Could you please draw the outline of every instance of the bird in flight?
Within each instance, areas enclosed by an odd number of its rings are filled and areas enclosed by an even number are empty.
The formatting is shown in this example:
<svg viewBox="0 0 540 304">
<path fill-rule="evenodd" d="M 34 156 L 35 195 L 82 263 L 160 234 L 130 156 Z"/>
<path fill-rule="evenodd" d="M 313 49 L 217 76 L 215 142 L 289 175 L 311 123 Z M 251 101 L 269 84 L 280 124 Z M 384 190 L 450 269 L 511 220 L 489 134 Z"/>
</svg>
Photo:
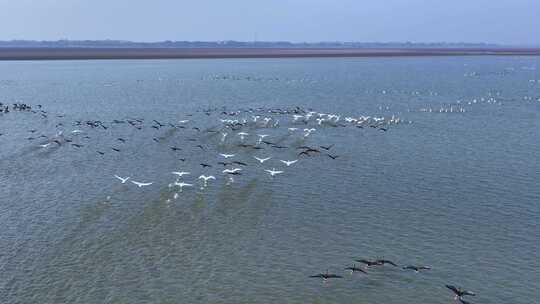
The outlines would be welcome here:
<svg viewBox="0 0 540 304">
<path fill-rule="evenodd" d="M 123 178 L 117 175 L 114 175 L 114 177 L 120 180 L 122 184 L 124 184 L 131 178 L 129 177 Z"/>
<path fill-rule="evenodd" d="M 257 160 L 261 163 L 261 164 L 270 159 L 271 159 L 271 157 L 263 158 L 259 158 L 255 156 L 253 157 Z"/>
<path fill-rule="evenodd" d="M 355 272 L 361 272 L 365 274 L 367 274 L 367 272 L 361 268 L 355 266 L 357 265 L 353 264 L 353 266 L 347 267 L 346 266 L 345 270 L 349 270 L 352 275 Z"/>
<path fill-rule="evenodd" d="M 287 166 L 287 167 L 297 162 L 298 160 L 287 161 L 285 160 L 279 160 Z"/>
<path fill-rule="evenodd" d="M 269 173 L 271 177 L 274 177 L 275 175 L 283 173 L 285 171 L 276 171 L 274 167 L 272 170 L 264 170 Z"/>
<path fill-rule="evenodd" d="M 455 300 L 460 299 L 464 296 L 467 295 L 474 296 L 476 295 L 474 292 L 462 289 L 462 288 L 451 285 L 444 285 L 453 292 L 454 292 L 455 296 L 454 298 Z"/>
<path fill-rule="evenodd" d="M 182 177 L 184 175 L 189 175 L 190 173 L 191 172 L 186 172 L 182 171 L 178 172 L 179 171 L 175 171 L 171 172 L 171 173 L 180 177 Z"/>
<path fill-rule="evenodd" d="M 417 273 L 423 270 L 429 270 L 432 268 L 428 266 L 419 266 L 409 265 L 402 268 L 405 270 L 413 270 Z"/>
<path fill-rule="evenodd" d="M 325 273 L 320 273 L 315 275 L 309 276 L 312 278 L 322 278 L 324 282 L 331 278 L 342 278 L 342 276 L 334 274 L 329 274 L 327 269 Z"/>
<path fill-rule="evenodd" d="M 147 183 L 134 181 L 132 180 L 131 182 L 136 185 L 140 188 L 146 186 L 152 185 L 154 183 L 150 182 Z"/>
<path fill-rule="evenodd" d="M 227 159 L 230 158 L 234 157 L 236 155 L 234 154 L 224 154 L 220 153 L 221 156 Z"/>
</svg>

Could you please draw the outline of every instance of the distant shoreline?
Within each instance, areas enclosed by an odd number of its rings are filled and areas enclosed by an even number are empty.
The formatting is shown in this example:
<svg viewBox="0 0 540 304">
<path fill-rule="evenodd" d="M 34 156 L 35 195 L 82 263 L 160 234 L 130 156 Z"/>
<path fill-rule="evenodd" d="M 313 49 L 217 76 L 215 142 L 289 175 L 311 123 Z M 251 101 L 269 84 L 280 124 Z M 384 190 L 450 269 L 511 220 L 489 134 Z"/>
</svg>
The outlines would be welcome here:
<svg viewBox="0 0 540 304">
<path fill-rule="evenodd" d="M 427 56 L 540 56 L 540 48 L 73 48 L 69 47 L 63 48 L 43 47 L 45 48 L 1 47 L 0 52 L 0 60 L 94 60 L 117 59 L 206 59 L 251 58 L 291 58 L 366 57 L 404 57 Z"/>
</svg>

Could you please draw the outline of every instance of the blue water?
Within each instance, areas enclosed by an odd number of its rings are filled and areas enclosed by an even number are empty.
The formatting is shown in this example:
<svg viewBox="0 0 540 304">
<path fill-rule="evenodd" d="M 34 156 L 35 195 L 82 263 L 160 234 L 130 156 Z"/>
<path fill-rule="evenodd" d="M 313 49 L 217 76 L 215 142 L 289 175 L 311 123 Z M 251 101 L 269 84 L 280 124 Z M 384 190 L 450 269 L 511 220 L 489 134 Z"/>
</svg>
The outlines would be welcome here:
<svg viewBox="0 0 540 304">
<path fill-rule="evenodd" d="M 473 303 L 537 303 L 540 274 L 540 118 L 540 59 L 533 57 L 427 57 L 421 58 L 99 61 L 27 62 L 0 62 L 0 103 L 22 102 L 47 111 L 47 119 L 35 113 L 14 111 L 0 115 L 0 299 L 1 303 L 312 303 L 452 303 L 453 294 L 443 286 L 450 283 L 477 292 L 477 296 L 466 299 Z M 251 112 L 229 117 L 220 110 L 297 107 L 341 115 L 342 128 L 310 120 L 307 126 L 318 129 L 305 139 L 300 130 L 291 135 L 287 127 L 306 128 L 292 121 L 292 115 L 258 113 L 280 121 L 278 127 L 268 128 L 253 124 L 228 133 L 226 142 L 207 130 L 221 129 L 221 119 L 251 120 Z M 390 266 L 369 268 L 368 275 L 346 273 L 343 268 L 352 265 L 355 258 L 386 258 L 401 265 L 429 265 L 433 269 L 418 274 Z M 344 118 L 361 116 L 399 118 L 399 123 L 385 125 L 388 131 L 345 123 Z M 229 153 L 248 164 L 229 186 L 218 153 Z M 255 145 L 258 134 L 268 134 L 267 139 L 289 148 L 279 150 L 261 143 L 262 151 L 238 148 L 240 130 L 250 133 L 245 142 Z M 311 157 L 297 156 L 299 145 L 330 145 L 336 160 L 316 153 Z M 179 193 L 167 185 L 175 180 L 170 171 L 191 171 L 186 181 L 195 185 Z M 60 131 L 81 148 L 66 143 L 40 148 Z M 190 120 L 183 129 L 169 127 L 151 128 L 153 118 L 163 123 Z M 142 188 L 114 179 L 113 174 L 154 183 Z M 327 270 L 345 277 L 324 282 L 308 277 Z M 73 125 L 76 120 L 101 120 L 108 129 Z M 141 130 L 111 121 L 137 118 L 143 121 Z M 200 174 L 214 174 L 217 179 L 201 190 Z M 271 179 L 264 169 L 274 168 L 285 172 Z M 285 167 L 278 159 L 299 159 L 298 163 Z M 274 157 L 261 165 L 253 157 Z M 212 164 L 212 168 L 201 168 L 200 162 Z M 183 151 L 171 151 L 170 146 L 181 147 Z"/>
</svg>

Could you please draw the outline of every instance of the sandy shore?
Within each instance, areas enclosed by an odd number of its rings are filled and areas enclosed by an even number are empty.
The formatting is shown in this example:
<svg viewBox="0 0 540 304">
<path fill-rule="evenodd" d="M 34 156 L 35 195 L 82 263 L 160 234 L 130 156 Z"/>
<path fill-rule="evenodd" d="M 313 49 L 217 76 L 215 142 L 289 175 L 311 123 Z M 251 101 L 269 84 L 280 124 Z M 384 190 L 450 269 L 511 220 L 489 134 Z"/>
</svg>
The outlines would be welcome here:
<svg viewBox="0 0 540 304">
<path fill-rule="evenodd" d="M 100 59 L 194 59 L 199 58 L 203 59 L 222 58 L 291 58 L 314 57 L 369 57 L 414 56 L 475 56 L 498 55 L 521 55 L 536 56 L 540 55 L 540 48 L 431 48 L 421 49 L 417 48 L 397 49 L 316 49 L 294 48 L 285 49 L 258 48 L 0 48 L 0 60 L 77 60 Z"/>
</svg>

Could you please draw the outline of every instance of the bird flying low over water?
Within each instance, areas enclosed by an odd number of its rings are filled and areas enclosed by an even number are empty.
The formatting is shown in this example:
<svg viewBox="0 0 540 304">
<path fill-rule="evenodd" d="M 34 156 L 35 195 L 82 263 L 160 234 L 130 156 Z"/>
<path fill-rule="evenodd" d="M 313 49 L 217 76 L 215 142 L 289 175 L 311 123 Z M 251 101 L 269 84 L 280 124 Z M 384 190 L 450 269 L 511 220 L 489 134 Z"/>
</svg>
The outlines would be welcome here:
<svg viewBox="0 0 540 304">
<path fill-rule="evenodd" d="M 298 160 L 289 161 L 283 160 L 279 160 L 287 166 L 289 166 L 297 162 Z"/>
<path fill-rule="evenodd" d="M 271 157 L 263 158 L 259 158 L 255 156 L 253 157 L 257 160 L 261 163 L 261 164 L 270 159 L 271 159 Z"/>
<path fill-rule="evenodd" d="M 457 299 L 467 295 L 473 296 L 477 295 L 474 292 L 462 289 L 462 288 L 451 285 L 445 285 L 446 287 L 452 291 L 455 295 L 454 299 L 458 300 Z"/>
<path fill-rule="evenodd" d="M 432 268 L 428 266 L 419 266 L 409 265 L 402 268 L 405 270 L 413 270 L 417 273 L 423 270 L 429 270 Z"/>
<path fill-rule="evenodd" d="M 223 173 L 234 173 L 238 172 L 242 170 L 241 168 L 235 168 L 231 169 L 227 169 L 223 170 Z"/>
<path fill-rule="evenodd" d="M 140 188 L 141 187 L 148 186 L 153 184 L 152 182 L 144 183 L 143 182 L 131 181 L 132 183 L 136 185 Z"/>
<path fill-rule="evenodd" d="M 220 153 L 221 156 L 227 159 L 230 158 L 234 157 L 236 155 L 234 154 L 224 154 Z"/>
<path fill-rule="evenodd" d="M 272 177 L 276 176 L 275 175 L 283 173 L 285 171 L 276 171 L 274 167 L 272 170 L 263 170 L 267 172 L 272 176 L 270 177 Z"/>
<path fill-rule="evenodd" d="M 334 274 L 332 274 L 328 273 L 328 269 L 325 273 L 320 273 L 315 275 L 311 275 L 310 278 L 322 278 L 324 282 L 325 281 L 331 278 L 342 278 L 342 276 Z"/>
<path fill-rule="evenodd" d="M 129 177 L 123 178 L 117 175 L 114 175 L 114 177 L 120 180 L 122 184 L 124 184 L 131 178 Z"/>
<path fill-rule="evenodd" d="M 355 272 L 361 272 L 365 274 L 367 274 L 367 272 L 361 268 L 355 266 L 357 265 L 353 264 L 353 266 L 347 267 L 346 266 L 345 270 L 349 270 L 351 273 L 351 274 Z"/>
<path fill-rule="evenodd" d="M 171 173 L 180 177 L 182 177 L 184 175 L 189 175 L 190 173 L 191 172 L 187 172 L 181 171 L 182 172 L 174 171 L 172 172 Z"/>
<path fill-rule="evenodd" d="M 376 259 L 376 263 L 378 263 L 378 265 L 382 265 L 389 264 L 395 267 L 399 266 L 393 262 L 389 260 L 382 259 L 378 259 L 377 261 Z"/>
</svg>

